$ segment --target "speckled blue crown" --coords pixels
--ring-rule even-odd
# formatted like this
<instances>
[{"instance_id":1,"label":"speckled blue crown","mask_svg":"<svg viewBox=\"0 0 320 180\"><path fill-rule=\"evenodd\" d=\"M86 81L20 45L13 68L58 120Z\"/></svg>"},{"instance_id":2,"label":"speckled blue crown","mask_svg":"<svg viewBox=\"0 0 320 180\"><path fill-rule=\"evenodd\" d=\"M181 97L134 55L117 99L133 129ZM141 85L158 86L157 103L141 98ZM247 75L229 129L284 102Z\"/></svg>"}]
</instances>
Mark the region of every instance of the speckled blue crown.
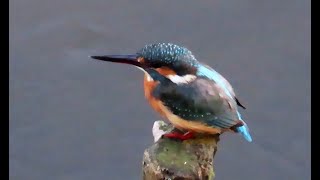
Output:
<instances>
[{"instance_id":1,"label":"speckled blue crown","mask_svg":"<svg viewBox=\"0 0 320 180\"><path fill-rule=\"evenodd\" d=\"M160 61L167 64L172 64L177 63L182 61L190 63L190 65L198 63L197 62L191 51L184 47L179 46L171 43L157 43L155 44L151 44L147 45L139 51L137 53L138 56L146 59L150 61Z\"/></svg>"}]
</instances>

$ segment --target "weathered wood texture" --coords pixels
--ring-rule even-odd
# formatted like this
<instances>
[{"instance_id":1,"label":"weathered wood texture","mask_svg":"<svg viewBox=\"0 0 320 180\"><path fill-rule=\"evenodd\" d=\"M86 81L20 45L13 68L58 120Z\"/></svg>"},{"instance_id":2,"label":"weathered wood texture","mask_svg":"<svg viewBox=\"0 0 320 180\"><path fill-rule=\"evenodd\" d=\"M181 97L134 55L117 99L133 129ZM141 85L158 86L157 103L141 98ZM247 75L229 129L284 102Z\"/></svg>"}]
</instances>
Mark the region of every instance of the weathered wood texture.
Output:
<instances>
[{"instance_id":1,"label":"weathered wood texture","mask_svg":"<svg viewBox=\"0 0 320 180\"><path fill-rule=\"evenodd\" d=\"M213 162L214 155L216 154L219 137L218 135L212 136L198 136L195 138L183 141L165 138L161 138L162 134L173 131L177 131L176 129L162 121L156 121L153 128L153 135L155 139L155 143L150 147L145 150L143 160L143 180L213 180L215 176Z\"/></svg>"}]
</instances>

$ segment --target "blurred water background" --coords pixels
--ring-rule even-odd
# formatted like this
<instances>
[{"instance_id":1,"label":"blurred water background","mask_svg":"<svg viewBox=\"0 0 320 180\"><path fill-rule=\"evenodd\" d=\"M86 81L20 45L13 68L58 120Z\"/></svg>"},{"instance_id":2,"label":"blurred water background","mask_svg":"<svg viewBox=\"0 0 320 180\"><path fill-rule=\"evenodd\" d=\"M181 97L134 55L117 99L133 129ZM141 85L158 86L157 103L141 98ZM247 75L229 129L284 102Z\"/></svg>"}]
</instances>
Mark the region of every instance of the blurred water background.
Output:
<instances>
[{"instance_id":1,"label":"blurred water background","mask_svg":"<svg viewBox=\"0 0 320 180\"><path fill-rule=\"evenodd\" d=\"M309 0L270 0L266 1L234 0L135 0L87 0L10 0L10 105L10 145L10 180L72 180L105 179L115 180L130 179L136 180L141 179L141 162L144 149L153 143L151 129L154 121L160 118L149 106L144 98L142 83L143 74L137 69L130 66L93 61L87 56L101 54L134 53L146 44L157 42L170 42L185 46L193 52L197 59L206 63L213 67L231 82L239 98L248 109L240 111L250 128L254 142L249 144L240 136L232 134L224 134L221 138L219 149L215 159L217 180L239 179L252 180L271 180L288 179L295 180L310 179L310 110L310 87L311 37L310 33L311 21L311 6Z\"/></svg>"}]
</instances>

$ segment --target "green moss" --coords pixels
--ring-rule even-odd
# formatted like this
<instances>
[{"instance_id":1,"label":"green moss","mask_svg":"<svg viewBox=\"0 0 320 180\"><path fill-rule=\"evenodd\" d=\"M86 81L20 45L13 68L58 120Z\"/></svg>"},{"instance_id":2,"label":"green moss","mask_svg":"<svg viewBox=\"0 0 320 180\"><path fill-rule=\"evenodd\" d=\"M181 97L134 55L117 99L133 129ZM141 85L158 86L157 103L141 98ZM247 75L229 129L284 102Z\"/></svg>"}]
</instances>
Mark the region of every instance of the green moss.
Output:
<instances>
[{"instance_id":1,"label":"green moss","mask_svg":"<svg viewBox=\"0 0 320 180\"><path fill-rule=\"evenodd\" d=\"M213 180L215 177L214 169L212 165L213 158L215 154L215 150L217 146L217 142L219 141L219 136L212 136L197 134L196 137L188 140L182 141L171 139L166 138L162 138L158 141L148 150L150 159L153 165L151 166L145 166L147 167L151 167L152 171L160 177L163 178L175 179L176 178L191 179L195 179L199 178L204 179ZM178 131L171 126L162 121L157 121L159 129L168 133L171 132ZM150 179L154 179L153 177Z\"/></svg>"},{"instance_id":2,"label":"green moss","mask_svg":"<svg viewBox=\"0 0 320 180\"><path fill-rule=\"evenodd\" d=\"M212 180L215 178L215 174L213 168L211 168L209 172L209 178L207 179Z\"/></svg>"},{"instance_id":3,"label":"green moss","mask_svg":"<svg viewBox=\"0 0 320 180\"><path fill-rule=\"evenodd\" d=\"M188 172L192 171L194 166L197 161L197 159L195 155L191 152L189 152L184 143L179 142L174 140L162 139L162 141L159 145L156 154L157 155L156 157L158 161L160 166L165 167L167 167L174 170L175 171L180 170L178 171Z\"/></svg>"}]
</instances>

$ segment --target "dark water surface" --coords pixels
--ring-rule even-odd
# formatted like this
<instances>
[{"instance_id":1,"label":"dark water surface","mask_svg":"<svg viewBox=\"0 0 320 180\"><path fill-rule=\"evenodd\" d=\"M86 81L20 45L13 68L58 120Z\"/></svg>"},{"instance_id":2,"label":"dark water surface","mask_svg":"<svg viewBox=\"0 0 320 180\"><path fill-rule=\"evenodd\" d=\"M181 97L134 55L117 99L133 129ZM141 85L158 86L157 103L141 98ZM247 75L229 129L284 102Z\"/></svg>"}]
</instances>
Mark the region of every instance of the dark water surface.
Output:
<instances>
[{"instance_id":1,"label":"dark water surface","mask_svg":"<svg viewBox=\"0 0 320 180\"><path fill-rule=\"evenodd\" d=\"M241 101L247 106L247 110L241 111L251 130L254 142L249 144L240 136L232 134L225 134L221 137L220 148L215 159L217 180L241 179L246 180L275 180L288 179L295 180L310 179L310 78L310 24L310 1L296 0L270 0L266 1L232 0L148 0L92 0L88 1L54 0L10 0L10 157L10 179L15 180L68 180L107 179L113 180L130 179L141 180L141 163L143 150L152 144L151 128L154 121L160 118L149 106L143 97L142 78L143 74L137 69L123 65L97 62L89 59L87 55L100 54L132 53L149 43L158 42L172 42L188 47L200 61L206 62L227 78L233 85Z\"/></svg>"}]
</instances>

